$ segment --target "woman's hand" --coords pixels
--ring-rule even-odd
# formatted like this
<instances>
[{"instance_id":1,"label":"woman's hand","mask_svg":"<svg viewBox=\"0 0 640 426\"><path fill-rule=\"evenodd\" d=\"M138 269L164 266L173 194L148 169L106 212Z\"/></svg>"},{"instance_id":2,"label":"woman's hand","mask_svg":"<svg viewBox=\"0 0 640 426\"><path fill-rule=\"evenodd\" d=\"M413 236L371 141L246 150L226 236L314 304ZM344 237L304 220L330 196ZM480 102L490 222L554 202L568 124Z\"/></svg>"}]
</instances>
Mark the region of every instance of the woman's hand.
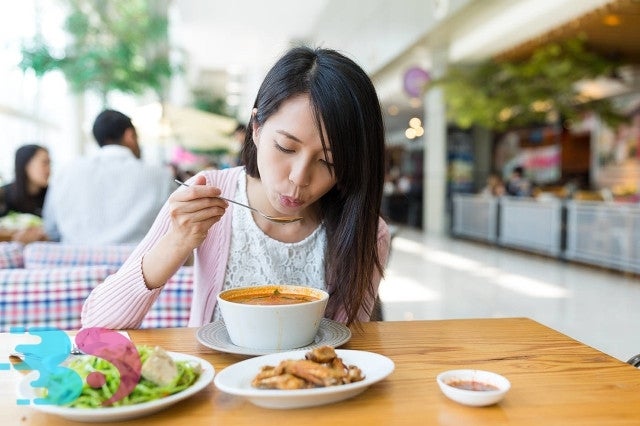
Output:
<instances>
[{"instance_id":1,"label":"woman's hand","mask_svg":"<svg viewBox=\"0 0 640 426\"><path fill-rule=\"evenodd\" d=\"M142 262L143 277L148 288L152 289L162 286L193 253L194 249L202 244L206 237L210 228L219 221L228 206L227 202L216 197L221 194L220 188L206 185L206 178L202 176L197 176L189 187L182 187L175 191L168 199L168 206L171 223L168 231L149 252L144 255Z\"/></svg>"},{"instance_id":2,"label":"woman's hand","mask_svg":"<svg viewBox=\"0 0 640 426\"><path fill-rule=\"evenodd\" d=\"M12 241L19 242L23 244L27 244L38 241L47 241L47 236L42 226L32 226L27 228L16 231L12 236Z\"/></svg>"},{"instance_id":3,"label":"woman's hand","mask_svg":"<svg viewBox=\"0 0 640 426\"><path fill-rule=\"evenodd\" d=\"M228 207L228 202L216 197L221 194L220 188L206 185L206 178L198 175L189 187L183 187L179 190L174 192L169 198L169 213L172 225L169 232L175 234L177 238L191 250L199 246L205 239L211 226L218 222Z\"/></svg>"}]
</instances>

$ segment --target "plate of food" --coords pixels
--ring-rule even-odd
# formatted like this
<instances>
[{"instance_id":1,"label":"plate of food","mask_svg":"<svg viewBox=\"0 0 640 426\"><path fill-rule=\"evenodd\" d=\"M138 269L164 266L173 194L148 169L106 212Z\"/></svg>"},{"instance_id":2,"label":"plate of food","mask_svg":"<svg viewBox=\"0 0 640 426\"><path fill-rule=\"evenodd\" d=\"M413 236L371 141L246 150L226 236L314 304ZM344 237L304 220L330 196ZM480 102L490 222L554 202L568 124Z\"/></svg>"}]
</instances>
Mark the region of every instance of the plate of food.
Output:
<instances>
[{"instance_id":1,"label":"plate of food","mask_svg":"<svg viewBox=\"0 0 640 426\"><path fill-rule=\"evenodd\" d=\"M321 346L313 349L283 352L260 356L236 363L222 370L215 376L214 383L218 389L229 394L244 397L254 404L265 408L286 409L308 407L328 404L348 399L358 395L374 384L384 379L392 373L395 367L392 360L382 355L370 352L353 350L337 350L330 346Z\"/></svg>"},{"instance_id":2,"label":"plate of food","mask_svg":"<svg viewBox=\"0 0 640 426\"><path fill-rule=\"evenodd\" d=\"M196 336L198 341L205 346L218 351L229 353L252 356L263 355L279 352L288 352L291 350L276 350L249 348L238 346L232 343L223 320L219 320L200 327L197 331ZM325 318L322 318L318 331L313 341L308 345L295 350L307 350L326 345L337 347L342 345L349 341L352 335L350 329L342 323Z\"/></svg>"},{"instance_id":3,"label":"plate of food","mask_svg":"<svg viewBox=\"0 0 640 426\"><path fill-rule=\"evenodd\" d=\"M103 402L110 399L120 384L118 370L106 360L90 355L83 355L70 358L65 364L66 368L74 370L82 380L82 390L77 398L63 405L44 403L36 403L36 399L47 397L47 387L34 387L33 382L40 377L38 371L33 371L24 376L17 386L18 400L35 402L28 405L33 409L79 422L98 422L127 420L144 416L160 411L201 391L211 383L215 374L213 366L205 360L194 356L173 352L166 352L159 348L139 346L138 349L142 363L142 372L139 380L128 394L111 405L103 405ZM89 377L95 372L100 372L104 378L102 382L97 384Z\"/></svg>"}]
</instances>

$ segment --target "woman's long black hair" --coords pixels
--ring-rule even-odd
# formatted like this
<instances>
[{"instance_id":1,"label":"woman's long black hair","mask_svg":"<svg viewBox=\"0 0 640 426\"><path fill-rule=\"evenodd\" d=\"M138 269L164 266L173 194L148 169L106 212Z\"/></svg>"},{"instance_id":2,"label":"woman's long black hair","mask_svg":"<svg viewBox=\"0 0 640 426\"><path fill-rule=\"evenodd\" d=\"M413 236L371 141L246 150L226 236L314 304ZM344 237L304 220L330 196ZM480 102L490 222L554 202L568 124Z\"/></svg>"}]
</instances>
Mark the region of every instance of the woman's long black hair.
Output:
<instances>
[{"instance_id":1,"label":"woman's long black hair","mask_svg":"<svg viewBox=\"0 0 640 426\"><path fill-rule=\"evenodd\" d=\"M288 99L303 94L309 95L324 149L331 149L337 184L320 201L322 218L326 227L328 244L325 259L325 279L331 297L325 314L330 318L342 305L346 311L349 324L356 320L366 295L375 292L371 286L376 268L381 275L383 271L377 248L377 234L384 177L384 129L379 100L370 78L355 62L334 50L295 47L280 58L267 74L258 92L254 105L258 112L251 119L248 129L255 123L261 126ZM248 175L258 178L257 153L251 131L247 131L241 155ZM328 141L323 138L322 123L326 131ZM371 306L364 306L370 315Z\"/></svg>"}]
</instances>

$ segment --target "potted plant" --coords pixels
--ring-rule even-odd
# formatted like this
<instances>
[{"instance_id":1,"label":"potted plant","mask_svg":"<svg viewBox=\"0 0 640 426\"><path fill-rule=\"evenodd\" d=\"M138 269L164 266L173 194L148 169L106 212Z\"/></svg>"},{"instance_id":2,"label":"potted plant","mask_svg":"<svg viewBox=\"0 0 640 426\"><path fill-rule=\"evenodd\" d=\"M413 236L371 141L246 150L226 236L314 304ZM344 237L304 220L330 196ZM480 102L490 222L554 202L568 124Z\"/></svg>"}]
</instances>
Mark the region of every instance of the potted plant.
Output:
<instances>
[{"instance_id":1,"label":"potted plant","mask_svg":"<svg viewBox=\"0 0 640 426\"><path fill-rule=\"evenodd\" d=\"M112 91L134 94L140 94L151 88L163 100L169 78L180 68L170 63L167 29L166 1L131 0L121 1L81 0L64 0L69 12L64 25L71 39L62 52L46 43L42 36L37 36L22 47L22 59L20 65L23 70L31 70L39 77L53 70L61 70L74 92L81 93L87 90L95 90L102 96L103 104L107 104L107 96Z\"/></svg>"},{"instance_id":2,"label":"potted plant","mask_svg":"<svg viewBox=\"0 0 640 426\"><path fill-rule=\"evenodd\" d=\"M525 60L500 61L493 59L477 64L464 64L451 66L444 77L427 83L426 90L438 85L443 88L449 118L459 126L465 128L476 125L497 131L543 123L558 123L561 119L568 120L576 119L586 110L598 112L605 121L614 122L619 118L609 99L587 99L576 90L576 82L612 75L617 63L588 50L584 36L561 42L547 44L537 49Z\"/></svg>"}]
</instances>

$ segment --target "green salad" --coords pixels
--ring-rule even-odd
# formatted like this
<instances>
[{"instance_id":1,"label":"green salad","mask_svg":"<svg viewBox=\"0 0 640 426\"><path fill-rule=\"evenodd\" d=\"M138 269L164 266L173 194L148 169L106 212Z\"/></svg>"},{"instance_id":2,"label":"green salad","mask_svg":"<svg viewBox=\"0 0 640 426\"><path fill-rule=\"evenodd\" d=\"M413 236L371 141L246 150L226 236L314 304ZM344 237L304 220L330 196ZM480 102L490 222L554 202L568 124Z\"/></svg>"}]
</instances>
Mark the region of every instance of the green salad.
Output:
<instances>
[{"instance_id":1,"label":"green salad","mask_svg":"<svg viewBox=\"0 0 640 426\"><path fill-rule=\"evenodd\" d=\"M154 369L162 369L156 359L145 365L150 358L159 352L165 359L169 356L162 349L141 345L137 347L142 365L142 376L133 390L125 397L109 405L114 407L132 405L159 399L179 392L187 388L196 382L201 372L200 364L187 361L174 361L168 360L173 369L167 379L167 373L162 373L165 378L154 376ZM77 399L70 403L64 405L68 407L79 408L93 408L106 407L103 403L111 398L117 390L120 384L120 374L116 367L105 359L90 355L85 355L72 359L66 367L73 370L82 378L83 388ZM86 378L93 372L98 372L103 374L105 378L104 383L99 387L91 387Z\"/></svg>"},{"instance_id":2,"label":"green salad","mask_svg":"<svg viewBox=\"0 0 640 426\"><path fill-rule=\"evenodd\" d=\"M0 228L12 230L18 230L36 226L42 226L42 218L36 215L28 213L21 213L13 211L10 211L7 215L0 218Z\"/></svg>"}]
</instances>

